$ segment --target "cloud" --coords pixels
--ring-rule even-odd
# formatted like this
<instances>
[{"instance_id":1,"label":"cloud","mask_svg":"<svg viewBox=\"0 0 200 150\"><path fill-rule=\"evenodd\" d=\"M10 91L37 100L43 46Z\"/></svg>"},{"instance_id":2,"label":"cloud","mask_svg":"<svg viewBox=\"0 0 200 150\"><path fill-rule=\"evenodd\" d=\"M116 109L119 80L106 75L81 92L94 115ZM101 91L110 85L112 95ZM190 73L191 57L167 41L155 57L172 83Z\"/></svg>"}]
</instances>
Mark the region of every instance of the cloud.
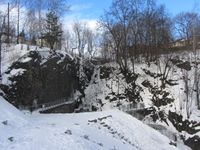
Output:
<instances>
[{"instance_id":1,"label":"cloud","mask_svg":"<svg viewBox=\"0 0 200 150\"><path fill-rule=\"evenodd\" d=\"M97 20L93 19L87 19L81 18L83 19L78 18L80 19L76 18L71 17L73 18L68 18L68 17L63 20L67 20L65 21L64 22L64 30L67 30L72 31L72 26L74 22L78 20L80 22L84 24L84 22L87 26L88 27L92 30L95 31L97 29L98 25Z\"/></svg>"},{"instance_id":2,"label":"cloud","mask_svg":"<svg viewBox=\"0 0 200 150\"><path fill-rule=\"evenodd\" d=\"M74 13L76 14L66 15L63 19L64 30L67 30L72 31L72 26L75 21L78 21L82 23L85 23L87 26L88 27L92 30L94 31L98 28L98 24L97 19L95 19L91 18L91 19L87 17L86 18L81 15L83 14L79 13Z\"/></svg>"},{"instance_id":3,"label":"cloud","mask_svg":"<svg viewBox=\"0 0 200 150\"><path fill-rule=\"evenodd\" d=\"M69 13L64 16L62 20L64 26L64 30L67 30L72 31L72 26L75 21L78 21L82 23L86 23L89 28L95 31L97 28L97 20L94 9L91 8L93 8L95 4L93 3L73 3L75 4L71 5ZM90 11L92 10L93 12Z\"/></svg>"},{"instance_id":4,"label":"cloud","mask_svg":"<svg viewBox=\"0 0 200 150\"><path fill-rule=\"evenodd\" d=\"M70 7L70 11L75 12L84 10L92 8L93 4L92 3L89 3L85 4L77 4L73 5Z\"/></svg>"},{"instance_id":5,"label":"cloud","mask_svg":"<svg viewBox=\"0 0 200 150\"><path fill-rule=\"evenodd\" d=\"M97 20L89 19L83 19L80 21L85 22L86 22L86 23L90 29L95 30L97 29L98 25Z\"/></svg>"},{"instance_id":6,"label":"cloud","mask_svg":"<svg viewBox=\"0 0 200 150\"><path fill-rule=\"evenodd\" d=\"M64 31L67 30L72 31L72 26L74 22L78 20L79 21L83 23L86 23L88 27L94 31L96 31L97 27L98 27L97 20L94 16L89 16L94 14L92 13L88 13L88 11L91 12L90 10L94 5L91 3L86 3L84 4L76 4L72 5L69 12L64 16L62 16L61 21L63 23L63 27ZM21 9L20 7L20 31L25 27L25 23L26 19L27 9L26 7L22 7ZM15 6L10 13L10 20L11 24L16 25L17 25L17 9ZM7 4L0 4L0 11L4 13L5 14L7 14ZM45 14L46 12L46 10L41 11L44 12L41 14Z\"/></svg>"}]
</instances>

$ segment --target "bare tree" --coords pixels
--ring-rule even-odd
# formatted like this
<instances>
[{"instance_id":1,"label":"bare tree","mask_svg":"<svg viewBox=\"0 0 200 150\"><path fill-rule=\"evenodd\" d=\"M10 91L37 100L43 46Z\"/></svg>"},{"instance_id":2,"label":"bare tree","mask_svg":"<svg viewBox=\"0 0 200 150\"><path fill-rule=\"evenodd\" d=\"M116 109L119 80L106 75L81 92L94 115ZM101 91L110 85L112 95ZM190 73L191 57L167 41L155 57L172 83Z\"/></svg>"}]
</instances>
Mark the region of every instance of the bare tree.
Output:
<instances>
[{"instance_id":1,"label":"bare tree","mask_svg":"<svg viewBox=\"0 0 200 150\"><path fill-rule=\"evenodd\" d=\"M95 43L94 39L95 37L93 36L95 36L93 32L91 31L93 30L87 29L86 32L87 46L87 50L90 55L90 59L92 56L92 54L94 50L94 41Z\"/></svg>"},{"instance_id":2,"label":"bare tree","mask_svg":"<svg viewBox=\"0 0 200 150\"><path fill-rule=\"evenodd\" d=\"M114 48L116 55L116 60L120 66L121 70L123 71L125 75L128 71L128 62L127 64L128 58L128 37L130 21L132 18L132 12L133 14L132 7L133 6L132 3L134 1L124 0L115 0L112 4L112 5L109 11L105 12L104 16L102 16L100 23L112 36L115 47Z\"/></svg>"},{"instance_id":3,"label":"bare tree","mask_svg":"<svg viewBox=\"0 0 200 150\"><path fill-rule=\"evenodd\" d=\"M87 24L83 23L77 21L75 22L74 22L73 26L73 30L75 35L76 43L76 48L77 48L79 53L79 57L82 57L84 55L84 51L86 44L87 40L86 39L86 34L87 30L86 25Z\"/></svg>"},{"instance_id":4,"label":"bare tree","mask_svg":"<svg viewBox=\"0 0 200 150\"><path fill-rule=\"evenodd\" d=\"M113 53L113 49L114 49L112 37L109 32L105 32L107 31L103 32L101 36L102 36L102 38L100 42L101 53L102 57L106 60L106 59L110 59L115 60L115 55Z\"/></svg>"},{"instance_id":5,"label":"bare tree","mask_svg":"<svg viewBox=\"0 0 200 150\"><path fill-rule=\"evenodd\" d=\"M21 8L25 5L28 0L11 0L12 8L17 8L17 44L19 44L19 40L20 28L20 20Z\"/></svg>"},{"instance_id":6,"label":"bare tree","mask_svg":"<svg viewBox=\"0 0 200 150\"><path fill-rule=\"evenodd\" d=\"M59 18L60 16L65 15L66 12L70 9L70 5L68 4L66 0L45 0L44 3L45 1L45 6L50 10L55 12L57 16L58 14ZM40 0L38 1L42 1L44 0Z\"/></svg>"},{"instance_id":7,"label":"bare tree","mask_svg":"<svg viewBox=\"0 0 200 150\"><path fill-rule=\"evenodd\" d=\"M193 27L195 23L194 23L197 19L198 21L198 14L193 12L183 12L179 13L174 19L175 21L175 27L176 33L178 33L180 39L183 39L185 42L185 46L190 46L192 43L191 44L192 34Z\"/></svg>"},{"instance_id":8,"label":"bare tree","mask_svg":"<svg viewBox=\"0 0 200 150\"><path fill-rule=\"evenodd\" d=\"M184 102L185 109L188 120L189 119L191 114L192 108L191 109L192 103L192 99L194 91L194 85L191 81L189 74L187 70L182 70L183 78L184 85L185 91L184 90L185 95L185 99L183 100Z\"/></svg>"},{"instance_id":9,"label":"bare tree","mask_svg":"<svg viewBox=\"0 0 200 150\"><path fill-rule=\"evenodd\" d=\"M41 36L37 34L39 33L40 34L38 22L38 20L35 14L36 13L35 11L30 9L27 13L26 25L26 29L29 35L29 39L33 42L30 43L35 44L36 44L34 41L34 39L39 37Z\"/></svg>"},{"instance_id":10,"label":"bare tree","mask_svg":"<svg viewBox=\"0 0 200 150\"><path fill-rule=\"evenodd\" d=\"M154 56L164 49L168 47L171 40L171 24L170 19L167 14L165 10L164 6L157 6L154 0L147 0L143 1L139 0L131 1L133 0L115 0L112 5L109 11L105 12L104 16L101 18L100 22L101 26L109 32L112 38L114 45L114 49L116 56L116 60L120 66L120 68L126 75L126 72L130 71L126 61L130 60L132 63L132 72L135 72L135 62L142 53L147 53L147 58Z\"/></svg>"},{"instance_id":11,"label":"bare tree","mask_svg":"<svg viewBox=\"0 0 200 150\"><path fill-rule=\"evenodd\" d=\"M95 54L95 53L100 45L100 43L99 34L91 29L88 28L86 31L86 35L87 49L88 54L89 53L91 59Z\"/></svg>"},{"instance_id":12,"label":"bare tree","mask_svg":"<svg viewBox=\"0 0 200 150\"><path fill-rule=\"evenodd\" d=\"M161 5L159 6L156 5L155 2L149 1L151 2L147 3L147 7L145 11L144 12L144 19L142 27L143 25L144 27L144 43L146 43L144 49L145 47L145 54L147 61L155 60L161 51L166 50L171 46L169 45L172 39L172 23L170 17L168 17L167 13L164 6Z\"/></svg>"},{"instance_id":13,"label":"bare tree","mask_svg":"<svg viewBox=\"0 0 200 150\"><path fill-rule=\"evenodd\" d=\"M41 11L46 10L48 10L54 12L59 17L69 10L69 6L66 0L30 0L32 1L24 0L20 0L23 5L27 8L28 8L27 15L27 20L29 27L29 31L33 26L37 27L35 28L36 30L34 31L38 33L37 34L33 36L37 36L35 37L40 40L40 47L43 47L43 39L44 39L43 35L45 20L45 14ZM19 0L15 0L13 1L18 1L19 3ZM35 26L36 25L38 26Z\"/></svg>"},{"instance_id":14,"label":"bare tree","mask_svg":"<svg viewBox=\"0 0 200 150\"><path fill-rule=\"evenodd\" d=\"M66 52L71 53L73 55L72 49L73 47L73 37L71 32L68 31L70 30L65 30L65 32L63 34L63 39L62 43L63 41L63 46Z\"/></svg>"},{"instance_id":15,"label":"bare tree","mask_svg":"<svg viewBox=\"0 0 200 150\"><path fill-rule=\"evenodd\" d=\"M170 54L168 55L163 58L158 59L157 62L159 74L161 74L161 79L160 77L161 83L161 90L165 88L166 86L166 84L169 78L170 73L173 69L173 65L171 61L173 56L173 54Z\"/></svg>"},{"instance_id":16,"label":"bare tree","mask_svg":"<svg viewBox=\"0 0 200 150\"><path fill-rule=\"evenodd\" d=\"M40 47L43 47L43 36L42 38L43 25L41 25L45 23L44 22L43 20L45 19L42 19L42 11L41 13L43 6L43 1L41 0L36 0L36 5L38 13L38 21L39 31L39 35L41 42Z\"/></svg>"},{"instance_id":17,"label":"bare tree","mask_svg":"<svg viewBox=\"0 0 200 150\"><path fill-rule=\"evenodd\" d=\"M178 34L178 37L182 39L184 43L182 46L186 46L192 49L193 50L194 62L194 76L190 77L194 79L193 85L190 85L189 87L189 80L191 79L186 77L189 76L188 73L183 74L185 75L184 79L186 95L187 109L187 115L189 118L191 106L193 102L193 101L189 99L193 99L194 99L199 110L200 108L200 103L199 92L200 94L199 84L200 72L197 70L199 70L198 59L197 51L200 34L200 18L198 14L199 13L191 12L182 12L175 17L175 29ZM195 96L192 98L191 97L193 96L194 92L191 92L191 87L194 91L195 89Z\"/></svg>"}]
</instances>

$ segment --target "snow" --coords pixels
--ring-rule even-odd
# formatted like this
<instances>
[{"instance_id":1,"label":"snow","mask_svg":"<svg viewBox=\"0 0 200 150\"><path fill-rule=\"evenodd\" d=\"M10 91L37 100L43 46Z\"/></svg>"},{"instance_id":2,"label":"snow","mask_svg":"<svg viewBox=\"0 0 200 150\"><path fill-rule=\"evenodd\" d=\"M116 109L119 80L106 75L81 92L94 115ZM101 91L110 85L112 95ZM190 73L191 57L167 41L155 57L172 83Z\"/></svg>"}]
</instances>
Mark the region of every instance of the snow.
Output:
<instances>
[{"instance_id":1,"label":"snow","mask_svg":"<svg viewBox=\"0 0 200 150\"><path fill-rule=\"evenodd\" d=\"M131 116L117 110L112 110L108 111L87 113L73 114L40 114L36 113L32 114L27 114L25 115L18 110L2 98L1 97L0 102L0 146L1 150L11 150L9 149L18 150L56 150L97 150L95 149L104 150L114 149L125 150L138 150L136 149L145 150L174 150L178 149L175 146L169 145L170 141L169 139ZM8 124L6 125L1 122L7 120Z\"/></svg>"},{"instance_id":2,"label":"snow","mask_svg":"<svg viewBox=\"0 0 200 150\"><path fill-rule=\"evenodd\" d=\"M21 112L16 108L9 103L1 97L0 98L0 134L1 132L0 137L1 140L3 136L2 133L2 132L7 134L7 128L4 128L3 123L4 122L6 121L8 125L9 129L11 129L21 127L26 124L28 123L27 117Z\"/></svg>"},{"instance_id":3,"label":"snow","mask_svg":"<svg viewBox=\"0 0 200 150\"><path fill-rule=\"evenodd\" d=\"M2 74L2 83L5 84L9 84L8 77L10 77L6 74L5 73L11 65L12 63L16 61L21 57L28 53L29 51L27 49L27 45L21 44L7 46L7 44L3 44L2 47L2 63L1 61L2 65L1 64L2 68L1 67ZM15 70L13 73L13 74L19 72L17 73L22 73L22 70Z\"/></svg>"},{"instance_id":4,"label":"snow","mask_svg":"<svg viewBox=\"0 0 200 150\"><path fill-rule=\"evenodd\" d=\"M11 82L8 81L8 79L10 76L19 74L24 72L26 70L20 69L16 69L12 70L10 75L9 75L5 73L11 65L12 63L17 61L18 60L23 63L29 62L32 58L25 56L31 51L38 51L42 57L43 58L43 62L41 62L41 64L47 61L45 60L49 58L47 57L50 57L51 51L50 53L50 49L46 47L40 48L36 46L33 46L29 45L29 49L28 51L28 46L25 44L11 44L8 46L7 44L3 44L2 47L2 70L1 68L2 74L2 83L7 85ZM74 59L71 55L65 52L66 51L56 50L61 54L66 55L72 60ZM58 61L60 62L64 61L62 60ZM64 56L63 58L65 58Z\"/></svg>"},{"instance_id":5,"label":"snow","mask_svg":"<svg viewBox=\"0 0 200 150\"><path fill-rule=\"evenodd\" d=\"M20 69L12 69L10 73L11 76L16 76L20 74L24 74L22 73L27 70L23 69L19 68Z\"/></svg>"},{"instance_id":6,"label":"snow","mask_svg":"<svg viewBox=\"0 0 200 150\"><path fill-rule=\"evenodd\" d=\"M20 61L24 63L26 62L28 62L33 58L28 57L25 58Z\"/></svg>"},{"instance_id":7,"label":"snow","mask_svg":"<svg viewBox=\"0 0 200 150\"><path fill-rule=\"evenodd\" d=\"M144 149L176 149L172 146L169 146L169 139L130 116L121 112L114 110L109 110L116 107L117 102L110 102L104 98L113 91L117 93L119 88L119 94L124 92L125 88L128 86L118 69L112 72L109 79L99 79L100 70L99 66L96 66L91 82L85 91L85 100L84 104L91 106L96 104L99 109L97 110L104 110L103 112L76 114L41 115L36 113L32 115L25 115L12 106L0 97L0 149L29 150L37 149L39 150L48 149L52 150L57 149L59 150L66 149L66 145L69 150L84 149ZM187 81L191 89L190 100L194 99L195 92L192 91L194 79L194 68L190 71L186 72L174 65L170 72L169 77L170 79L177 80L178 85L172 86L167 86L165 90L175 99L174 103L160 108L166 111L170 110L182 114L185 119L186 117L186 112L185 97L183 75L187 75L191 80ZM13 62L20 58L20 61L27 62L32 59L28 57L23 57L29 52L27 49L27 45L17 44L19 45L12 45L9 47L4 46L2 54L2 60L3 84L9 84L8 76L22 73L26 70L20 69L13 69L9 75L3 74ZM144 87L141 83L145 80L148 80L154 86L160 85L159 79L146 75L142 69L146 68L154 73L158 73L158 66L152 63L149 67L146 63L136 63L135 71L140 74L136 82L144 90L140 93L146 108L152 106L152 93L150 93L149 89ZM40 63L44 63L51 54L48 48L43 48L41 49L34 46L30 46L30 50L38 50L44 61ZM200 111L196 108L194 100L191 103L191 120L200 121ZM194 56L191 52L185 52L180 54L183 60L187 60L192 61ZM103 121L98 121L95 123L89 123L88 120L91 120L112 115ZM168 131L178 134L177 130L169 123ZM112 135L110 130L106 127L108 126L118 133ZM67 55L72 59L74 57L61 50L62 55ZM109 63L108 66L117 68L116 63ZM161 56L161 67L164 68L163 55L163 59ZM102 100L103 107L99 106L98 100ZM167 125L159 121L155 123L166 126ZM127 101L123 100L122 105L126 106ZM81 93L76 92L76 98ZM13 141L7 140L11 137L13 137ZM63 62L62 58L58 63ZM70 132L65 135L65 131ZM200 131L196 134L200 136ZM146 121L147 122L150 120L143 120ZM4 125L5 121L7 125ZM188 137L192 135L187 135ZM127 141L123 139L128 139Z\"/></svg>"},{"instance_id":8,"label":"snow","mask_svg":"<svg viewBox=\"0 0 200 150\"><path fill-rule=\"evenodd\" d=\"M193 111L190 117L191 120L199 121L200 123L200 110L193 110Z\"/></svg>"},{"instance_id":9,"label":"snow","mask_svg":"<svg viewBox=\"0 0 200 150\"><path fill-rule=\"evenodd\" d=\"M8 68L8 66L9 68L11 64L21 57L27 53L28 53L28 52L27 48L24 48L28 46L26 45L21 44L15 45L10 45L9 47L5 44L3 44L2 49L2 73L4 73Z\"/></svg>"},{"instance_id":10,"label":"snow","mask_svg":"<svg viewBox=\"0 0 200 150\"><path fill-rule=\"evenodd\" d=\"M103 79L99 79L99 66L95 66L94 75L93 73L92 79L88 87L86 88L85 93L86 94L84 103L85 103L87 107L96 106L100 110L109 110L115 108L118 101L122 102L122 108L119 109L125 111L128 109L123 109L124 106L128 105L129 107L130 103L126 102L126 99L113 101L106 100L106 96L108 95L112 98L109 94L113 92L121 94L124 93L126 87L129 86L121 75L117 67L116 63L109 63L103 66L114 67L115 65L116 70L113 70L109 78ZM186 71L170 63L170 70L168 79L174 80L178 84L173 86L167 85L164 90L170 94L169 97L175 100L174 102L169 104L165 106L161 106L159 110L163 110L168 115L169 110L177 113L183 115L183 119L187 119L186 106L186 95L184 90L185 88L185 84L183 80L183 76L188 76L189 80L188 79L189 90L190 88L189 94L191 105L190 109L191 113L190 120L193 120L199 122L200 118L200 111L197 110L195 92L193 91L194 87L194 65L192 62L191 65L192 67L190 71ZM160 63L161 69L154 63L149 66L144 62L139 63L139 62L135 63L135 70L139 75L138 79L136 80L136 84L143 88L140 93L145 107L149 107L153 106L152 100L152 94L149 88L143 86L142 82L146 80L150 82L151 86L158 87L162 84L161 83L160 79L152 77L144 72L143 69L147 69L153 73L160 73L160 69L162 73L166 64L167 59L167 55L163 55L160 59ZM178 132L169 120L168 125L164 122L157 120L155 125L161 125L167 128L166 129L164 134L169 138L168 134L173 134L177 135L178 141L180 137L178 136L183 133ZM191 52L185 52L180 54L176 54L173 56L181 56L183 61L188 61L188 59L191 63L194 59L194 54ZM142 121L145 123L153 123L152 119L147 117ZM179 149L183 149L184 145L182 140L182 144L178 142L178 146L182 148ZM99 106L98 100L102 101L103 106ZM190 137L195 136L185 133L186 137ZM200 135L199 131L196 135ZM118 90L119 86L119 91Z\"/></svg>"}]
</instances>

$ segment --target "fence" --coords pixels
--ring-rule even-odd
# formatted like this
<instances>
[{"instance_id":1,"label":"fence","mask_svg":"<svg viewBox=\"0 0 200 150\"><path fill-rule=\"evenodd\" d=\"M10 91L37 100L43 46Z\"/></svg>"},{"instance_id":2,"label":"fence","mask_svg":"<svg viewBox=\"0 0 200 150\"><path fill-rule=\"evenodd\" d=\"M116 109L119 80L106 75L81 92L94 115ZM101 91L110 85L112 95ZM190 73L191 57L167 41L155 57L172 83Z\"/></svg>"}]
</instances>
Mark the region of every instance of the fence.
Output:
<instances>
[{"instance_id":1,"label":"fence","mask_svg":"<svg viewBox=\"0 0 200 150\"><path fill-rule=\"evenodd\" d=\"M119 109L125 112L132 111L130 110L143 109L144 108L144 104L142 103L128 103L130 104L122 105L120 106Z\"/></svg>"},{"instance_id":2,"label":"fence","mask_svg":"<svg viewBox=\"0 0 200 150\"><path fill-rule=\"evenodd\" d=\"M32 110L30 111L41 109L49 109L53 107L55 107L59 105L61 105L68 102L73 102L71 101L67 101L67 99L60 99L60 100L49 102L48 103L34 104L34 106L19 106L19 109L22 110Z\"/></svg>"}]
</instances>

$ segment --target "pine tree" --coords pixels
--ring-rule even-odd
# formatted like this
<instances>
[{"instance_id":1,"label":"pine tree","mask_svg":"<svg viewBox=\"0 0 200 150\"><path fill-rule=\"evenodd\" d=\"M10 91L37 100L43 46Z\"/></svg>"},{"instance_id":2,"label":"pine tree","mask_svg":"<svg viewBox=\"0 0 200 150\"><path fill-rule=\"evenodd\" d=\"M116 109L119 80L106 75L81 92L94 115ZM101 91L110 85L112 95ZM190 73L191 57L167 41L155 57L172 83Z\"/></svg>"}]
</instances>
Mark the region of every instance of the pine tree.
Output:
<instances>
[{"instance_id":1,"label":"pine tree","mask_svg":"<svg viewBox=\"0 0 200 150\"><path fill-rule=\"evenodd\" d=\"M47 43L50 47L51 50L54 50L54 47L55 43L59 42L60 38L61 40L62 33L61 24L59 23L59 19L55 12L51 11L49 12L48 12L46 16L46 20L45 33L43 34L44 38L45 39Z\"/></svg>"}]
</instances>

